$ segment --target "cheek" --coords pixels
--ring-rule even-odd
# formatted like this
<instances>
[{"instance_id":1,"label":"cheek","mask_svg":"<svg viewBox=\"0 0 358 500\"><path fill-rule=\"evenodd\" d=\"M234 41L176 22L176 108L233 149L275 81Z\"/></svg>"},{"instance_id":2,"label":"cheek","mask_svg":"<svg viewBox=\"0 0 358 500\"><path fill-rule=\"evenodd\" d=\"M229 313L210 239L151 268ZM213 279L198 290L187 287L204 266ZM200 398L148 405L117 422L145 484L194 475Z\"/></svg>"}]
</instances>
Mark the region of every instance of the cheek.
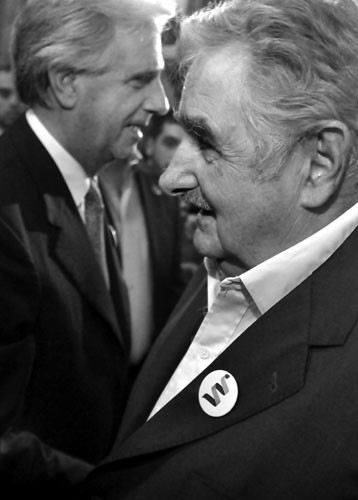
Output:
<instances>
[{"instance_id":1,"label":"cheek","mask_svg":"<svg viewBox=\"0 0 358 500\"><path fill-rule=\"evenodd\" d=\"M166 157L166 153L165 148L161 147L163 146L158 146L155 150L155 157L157 158L161 158Z\"/></svg>"},{"instance_id":2,"label":"cheek","mask_svg":"<svg viewBox=\"0 0 358 500\"><path fill-rule=\"evenodd\" d=\"M217 180L212 202L216 211L217 229L219 237L225 247L237 246L238 241L248 237L251 230L257 223L256 219L257 215L255 208L255 203L252 194L246 192L244 187L240 189L236 182L222 183Z\"/></svg>"},{"instance_id":3,"label":"cheek","mask_svg":"<svg viewBox=\"0 0 358 500\"><path fill-rule=\"evenodd\" d=\"M175 151L166 149L164 149L162 153L162 157L167 161L169 162L173 158Z\"/></svg>"},{"instance_id":4,"label":"cheek","mask_svg":"<svg viewBox=\"0 0 358 500\"><path fill-rule=\"evenodd\" d=\"M106 124L107 128L113 127L114 129L119 127L117 126L124 122L132 115L133 115L139 105L136 100L136 96L130 95L132 96L120 94L120 93L113 95L113 93L108 95L104 103L102 100L102 105L98 107L98 113Z\"/></svg>"},{"instance_id":5,"label":"cheek","mask_svg":"<svg viewBox=\"0 0 358 500\"><path fill-rule=\"evenodd\" d=\"M125 96L122 95L118 97L117 101L117 109L121 110L123 115L129 116L133 114L143 107L144 102L146 101L147 95L146 91L143 90L127 93Z\"/></svg>"}]
</instances>

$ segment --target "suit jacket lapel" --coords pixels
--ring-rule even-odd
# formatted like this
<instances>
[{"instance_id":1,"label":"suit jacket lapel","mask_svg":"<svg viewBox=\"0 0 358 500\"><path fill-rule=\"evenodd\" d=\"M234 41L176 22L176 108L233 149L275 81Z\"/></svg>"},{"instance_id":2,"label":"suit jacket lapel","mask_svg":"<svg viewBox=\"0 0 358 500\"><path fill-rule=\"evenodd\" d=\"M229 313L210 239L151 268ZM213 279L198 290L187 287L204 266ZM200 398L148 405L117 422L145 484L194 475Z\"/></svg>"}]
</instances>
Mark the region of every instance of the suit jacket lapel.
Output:
<instances>
[{"instance_id":1,"label":"suit jacket lapel","mask_svg":"<svg viewBox=\"0 0 358 500\"><path fill-rule=\"evenodd\" d=\"M308 351L311 345L327 346L342 345L357 320L358 308L345 305L352 303L352 296L358 296L358 273L352 273L352 269L358 266L358 229L353 234L331 258L312 275L250 327L202 373L149 421L145 421L161 390L171 375L169 368L175 368L189 341L186 334L186 343L177 340L184 332L186 317L193 318L185 304L179 312L183 317L169 324L156 346L155 351L138 380L124 420L124 430L118 441L120 441L134 431L119 447L115 446L106 462L178 446L211 434L236 423L274 405L298 392L304 386ZM200 385L206 375L218 369L229 371L239 384L239 396L236 405L226 416L216 418L205 415L198 402L198 393ZM139 389L143 383L145 393ZM180 356L175 353L179 346ZM144 405L139 399L144 396ZM135 422L131 427L129 420Z\"/></svg>"},{"instance_id":2,"label":"suit jacket lapel","mask_svg":"<svg viewBox=\"0 0 358 500\"><path fill-rule=\"evenodd\" d=\"M117 337L119 336L119 329L113 305L103 277L100 272L83 223L69 191L59 170L46 150L34 134L23 117L18 123L17 127L11 130L12 141L29 173L33 178L43 198L49 223L53 226L53 236L50 242L52 254L64 269L84 296L111 326Z\"/></svg>"},{"instance_id":3,"label":"suit jacket lapel","mask_svg":"<svg viewBox=\"0 0 358 500\"><path fill-rule=\"evenodd\" d=\"M216 432L273 405L295 393L303 387L308 345L309 323L310 311L308 295L311 287L306 282L294 295L292 294L256 322L246 331L205 370L180 393L122 444L118 455L111 456L110 460L142 454L184 444L188 442ZM226 370L235 378L239 388L239 397L232 411L222 417L216 418L209 416L201 409L198 399L199 387L207 375L216 370ZM147 374L148 379L154 380L157 375ZM302 305L299 311L295 308L298 300ZM150 398L153 407L156 398Z\"/></svg>"},{"instance_id":4,"label":"suit jacket lapel","mask_svg":"<svg viewBox=\"0 0 358 500\"><path fill-rule=\"evenodd\" d=\"M63 199L55 199L50 195L45 194L45 202L47 207L49 222L57 228L57 234L52 249L55 257L59 262L67 271L82 294L110 325L118 339L124 344L111 296L105 282L104 278L92 251L84 225L77 212L74 212Z\"/></svg>"}]
</instances>

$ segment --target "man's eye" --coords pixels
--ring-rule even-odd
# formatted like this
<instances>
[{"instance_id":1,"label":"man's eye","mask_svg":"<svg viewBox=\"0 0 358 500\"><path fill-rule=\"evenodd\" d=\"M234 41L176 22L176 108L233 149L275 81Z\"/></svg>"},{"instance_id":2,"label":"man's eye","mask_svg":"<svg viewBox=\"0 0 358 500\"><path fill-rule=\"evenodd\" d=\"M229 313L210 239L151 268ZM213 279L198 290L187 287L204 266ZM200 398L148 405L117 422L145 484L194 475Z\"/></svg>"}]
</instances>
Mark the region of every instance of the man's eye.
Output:
<instances>
[{"instance_id":1,"label":"man's eye","mask_svg":"<svg viewBox=\"0 0 358 500\"><path fill-rule=\"evenodd\" d=\"M217 158L218 154L216 150L211 144L200 138L198 138L197 142L200 150L206 162L209 163L213 162Z\"/></svg>"},{"instance_id":2,"label":"man's eye","mask_svg":"<svg viewBox=\"0 0 358 500\"><path fill-rule=\"evenodd\" d=\"M12 90L8 89L0 89L0 97L4 99L8 99L10 98L12 94Z\"/></svg>"},{"instance_id":3,"label":"man's eye","mask_svg":"<svg viewBox=\"0 0 358 500\"><path fill-rule=\"evenodd\" d=\"M210 149L212 149L212 147L208 142L204 140L200 137L198 137L197 140L200 150L203 151Z\"/></svg>"},{"instance_id":4,"label":"man's eye","mask_svg":"<svg viewBox=\"0 0 358 500\"><path fill-rule=\"evenodd\" d=\"M151 74L147 74L149 75L142 75L132 79L131 82L132 87L136 89L141 89L148 85L154 80L155 76Z\"/></svg>"},{"instance_id":5,"label":"man's eye","mask_svg":"<svg viewBox=\"0 0 358 500\"><path fill-rule=\"evenodd\" d=\"M172 137L164 137L162 142L164 146L165 146L172 149L178 147L180 143L180 140L176 138Z\"/></svg>"},{"instance_id":6,"label":"man's eye","mask_svg":"<svg viewBox=\"0 0 358 500\"><path fill-rule=\"evenodd\" d=\"M138 89L142 89L148 82L141 79L135 79L137 80L132 80L131 84L133 88Z\"/></svg>"}]
</instances>

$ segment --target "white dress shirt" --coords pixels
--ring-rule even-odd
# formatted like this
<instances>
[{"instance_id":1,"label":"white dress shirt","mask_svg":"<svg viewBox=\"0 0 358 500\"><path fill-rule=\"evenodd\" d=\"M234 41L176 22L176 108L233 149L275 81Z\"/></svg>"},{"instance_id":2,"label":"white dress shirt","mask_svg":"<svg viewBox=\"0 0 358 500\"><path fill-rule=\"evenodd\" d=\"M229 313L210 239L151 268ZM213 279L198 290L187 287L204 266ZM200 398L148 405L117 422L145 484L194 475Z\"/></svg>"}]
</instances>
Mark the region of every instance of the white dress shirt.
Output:
<instances>
[{"instance_id":1,"label":"white dress shirt","mask_svg":"<svg viewBox=\"0 0 358 500\"><path fill-rule=\"evenodd\" d=\"M145 218L139 192L131 170L130 170L119 201L119 207L121 223L121 234L120 239L122 259L123 276L127 286L130 306L131 336L131 348L130 359L133 364L140 362L147 351L149 347L153 330L152 301L153 289L149 250L149 243Z\"/></svg>"},{"instance_id":2,"label":"white dress shirt","mask_svg":"<svg viewBox=\"0 0 358 500\"><path fill-rule=\"evenodd\" d=\"M100 174L100 178L109 196L112 208L111 213L112 221L118 237L118 243L120 250L122 266L122 274L127 287L130 310L131 339L130 362L135 365L141 362L151 343L154 323L152 306L153 296L153 285L152 268L150 256L150 244L145 215L145 207L142 202L138 184L135 173L139 159L136 153L130 161L115 160L106 165Z\"/></svg>"},{"instance_id":3,"label":"white dress shirt","mask_svg":"<svg viewBox=\"0 0 358 500\"><path fill-rule=\"evenodd\" d=\"M332 255L358 225L358 204L356 204L330 224L301 242L263 262L239 276L225 278L220 282L219 269L206 258L208 273L208 312L192 342L151 412L149 419L182 390L207 367L254 322L307 278Z\"/></svg>"}]
</instances>

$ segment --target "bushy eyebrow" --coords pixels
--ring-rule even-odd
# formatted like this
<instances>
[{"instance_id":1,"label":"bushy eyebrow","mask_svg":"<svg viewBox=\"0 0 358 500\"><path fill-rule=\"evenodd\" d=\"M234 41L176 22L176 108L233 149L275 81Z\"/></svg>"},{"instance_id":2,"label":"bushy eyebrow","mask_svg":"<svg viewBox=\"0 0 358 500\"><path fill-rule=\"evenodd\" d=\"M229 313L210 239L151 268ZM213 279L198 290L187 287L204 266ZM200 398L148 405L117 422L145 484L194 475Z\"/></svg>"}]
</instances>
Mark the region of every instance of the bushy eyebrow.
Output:
<instances>
[{"instance_id":1,"label":"bushy eyebrow","mask_svg":"<svg viewBox=\"0 0 358 500\"><path fill-rule=\"evenodd\" d=\"M216 145L216 137L208 124L205 119L201 118L192 118L188 117L177 111L175 111L174 115L179 124L182 126L186 133L195 139L199 139L206 142Z\"/></svg>"}]
</instances>

